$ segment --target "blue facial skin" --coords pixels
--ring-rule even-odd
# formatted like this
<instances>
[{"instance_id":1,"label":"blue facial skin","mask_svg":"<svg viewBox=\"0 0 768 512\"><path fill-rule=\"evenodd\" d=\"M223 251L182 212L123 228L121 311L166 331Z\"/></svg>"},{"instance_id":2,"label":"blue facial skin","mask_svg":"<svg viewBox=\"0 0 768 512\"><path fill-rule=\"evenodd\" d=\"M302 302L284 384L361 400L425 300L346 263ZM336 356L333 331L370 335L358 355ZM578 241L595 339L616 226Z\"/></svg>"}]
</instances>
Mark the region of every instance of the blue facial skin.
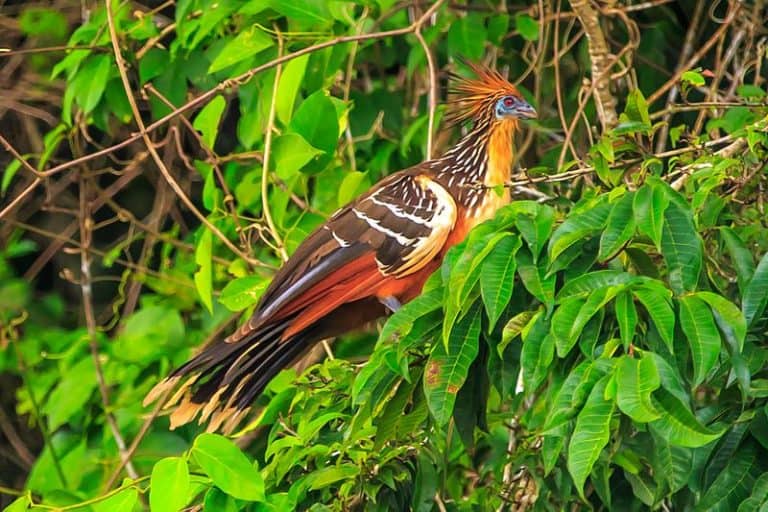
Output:
<instances>
[{"instance_id":1,"label":"blue facial skin","mask_svg":"<svg viewBox=\"0 0 768 512\"><path fill-rule=\"evenodd\" d=\"M498 119L502 119L507 117L511 117L519 119L532 119L537 117L537 113L533 107L520 97L510 95L500 98L497 102L495 108L495 114Z\"/></svg>"}]
</instances>

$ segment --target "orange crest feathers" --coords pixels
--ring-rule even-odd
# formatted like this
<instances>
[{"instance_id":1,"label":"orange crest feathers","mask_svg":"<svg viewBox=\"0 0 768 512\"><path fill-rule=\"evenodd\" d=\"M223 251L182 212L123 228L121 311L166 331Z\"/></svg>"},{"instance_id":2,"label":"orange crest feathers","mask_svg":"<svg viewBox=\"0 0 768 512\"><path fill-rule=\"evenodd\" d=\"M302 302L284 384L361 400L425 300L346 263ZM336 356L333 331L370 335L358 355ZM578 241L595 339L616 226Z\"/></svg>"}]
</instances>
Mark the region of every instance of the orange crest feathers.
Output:
<instances>
[{"instance_id":1,"label":"orange crest feathers","mask_svg":"<svg viewBox=\"0 0 768 512\"><path fill-rule=\"evenodd\" d=\"M453 82L449 89L449 102L450 110L447 116L448 121L452 124L457 124L470 119L476 119L490 113L493 105L499 98L507 95L520 96L519 90L497 71L484 65L463 61L462 63L469 67L477 78L466 78L454 73L450 73Z\"/></svg>"}]
</instances>

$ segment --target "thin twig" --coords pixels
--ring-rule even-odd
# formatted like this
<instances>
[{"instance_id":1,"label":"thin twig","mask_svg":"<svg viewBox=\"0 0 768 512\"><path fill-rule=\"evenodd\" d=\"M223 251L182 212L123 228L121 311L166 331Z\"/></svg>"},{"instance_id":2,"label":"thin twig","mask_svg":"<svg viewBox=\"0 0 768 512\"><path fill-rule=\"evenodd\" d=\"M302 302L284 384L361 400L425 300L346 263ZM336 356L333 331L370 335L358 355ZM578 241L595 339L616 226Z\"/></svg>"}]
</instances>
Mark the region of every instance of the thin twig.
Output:
<instances>
[{"instance_id":1,"label":"thin twig","mask_svg":"<svg viewBox=\"0 0 768 512\"><path fill-rule=\"evenodd\" d=\"M282 70L282 66L278 65L276 68L270 103L263 154L261 185L262 207L264 217L269 231L276 245L276 248L282 260L287 262L288 256L283 241L274 222L270 211L268 190L269 184L269 168L276 110L276 101L278 93L278 88ZM278 56L282 55L283 43L282 35L277 30L278 46Z\"/></svg>"}]
</instances>

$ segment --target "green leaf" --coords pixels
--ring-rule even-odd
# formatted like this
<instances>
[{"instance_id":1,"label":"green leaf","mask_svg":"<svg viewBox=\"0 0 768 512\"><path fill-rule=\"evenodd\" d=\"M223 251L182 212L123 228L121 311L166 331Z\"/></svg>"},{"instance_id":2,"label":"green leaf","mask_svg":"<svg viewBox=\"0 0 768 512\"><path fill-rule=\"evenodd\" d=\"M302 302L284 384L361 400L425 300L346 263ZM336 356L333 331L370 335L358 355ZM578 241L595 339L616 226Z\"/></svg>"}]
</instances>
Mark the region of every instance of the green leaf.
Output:
<instances>
[{"instance_id":1,"label":"green leaf","mask_svg":"<svg viewBox=\"0 0 768 512\"><path fill-rule=\"evenodd\" d=\"M11 183L13 178L21 167L22 161L18 159L12 159L3 171L2 182L0 185L0 194L4 195Z\"/></svg>"},{"instance_id":2,"label":"green leaf","mask_svg":"<svg viewBox=\"0 0 768 512\"><path fill-rule=\"evenodd\" d=\"M669 297L654 290L646 288L637 288L632 291L634 295L645 308L664 342L671 353L673 353L673 341L675 321L675 316L669 301Z\"/></svg>"},{"instance_id":3,"label":"green leaf","mask_svg":"<svg viewBox=\"0 0 768 512\"><path fill-rule=\"evenodd\" d=\"M205 433L200 435L195 439L191 452L194 459L211 479L216 486L226 493L236 498L249 501L264 501L264 482L260 473L234 443L225 437L215 434Z\"/></svg>"},{"instance_id":4,"label":"green leaf","mask_svg":"<svg viewBox=\"0 0 768 512\"><path fill-rule=\"evenodd\" d=\"M339 135L339 127L336 107L324 91L318 90L303 101L295 112L289 126L291 132L299 134L313 147L324 152L313 157L307 165L305 170L313 173L321 171L331 159L332 155L335 151Z\"/></svg>"},{"instance_id":5,"label":"green leaf","mask_svg":"<svg viewBox=\"0 0 768 512\"><path fill-rule=\"evenodd\" d=\"M260 276L251 275L253 276L246 276L229 281L219 296L219 302L221 303L231 311L241 311L257 303L269 284L268 280Z\"/></svg>"},{"instance_id":6,"label":"green leaf","mask_svg":"<svg viewBox=\"0 0 768 512\"><path fill-rule=\"evenodd\" d=\"M91 56L77 73L76 77L72 82L70 86L75 92L77 102L86 115L93 111L100 101L105 91L113 65L111 57L107 55L102 54Z\"/></svg>"},{"instance_id":7,"label":"green leaf","mask_svg":"<svg viewBox=\"0 0 768 512\"><path fill-rule=\"evenodd\" d=\"M277 92L275 103L275 110L278 119L285 124L288 124L291 120L298 92L302 82L310 55L304 55L296 58L288 62L282 71Z\"/></svg>"},{"instance_id":8,"label":"green leaf","mask_svg":"<svg viewBox=\"0 0 768 512\"><path fill-rule=\"evenodd\" d=\"M488 229L477 229L472 231L464 244L460 253L453 266L449 267L450 273L448 277L444 301L445 319L443 325L443 339L446 344L455 322L461 312L465 311L472 292L480 279L483 262L498 243L503 239L512 237L512 233L504 232L497 233Z\"/></svg>"},{"instance_id":9,"label":"green leaf","mask_svg":"<svg viewBox=\"0 0 768 512\"><path fill-rule=\"evenodd\" d=\"M628 350L633 341L638 318L637 312L631 292L627 291L623 291L617 295L615 303L615 309L617 321L619 325L620 336L625 349Z\"/></svg>"},{"instance_id":10,"label":"green leaf","mask_svg":"<svg viewBox=\"0 0 768 512\"><path fill-rule=\"evenodd\" d=\"M133 512L139 503L139 494L135 487L128 487L104 500L93 504L93 512ZM4 512L8 512L7 508Z\"/></svg>"},{"instance_id":11,"label":"green leaf","mask_svg":"<svg viewBox=\"0 0 768 512\"><path fill-rule=\"evenodd\" d=\"M650 128L651 123L648 111L648 105L640 89L632 89L627 96L626 105L621 121L626 120L639 123Z\"/></svg>"},{"instance_id":12,"label":"green leaf","mask_svg":"<svg viewBox=\"0 0 768 512\"><path fill-rule=\"evenodd\" d=\"M253 56L267 48L271 47L274 43L270 36L255 25L251 25L250 27L242 31L225 45L214 59L208 69L208 73L214 73Z\"/></svg>"},{"instance_id":13,"label":"green leaf","mask_svg":"<svg viewBox=\"0 0 768 512\"><path fill-rule=\"evenodd\" d=\"M193 124L194 128L202 133L202 140L209 148L213 148L217 137L220 120L226 104L223 96L219 95L213 98L197 115Z\"/></svg>"},{"instance_id":14,"label":"green leaf","mask_svg":"<svg viewBox=\"0 0 768 512\"><path fill-rule=\"evenodd\" d=\"M197 291L202 303L211 314L213 310L212 293L213 265L212 254L213 235L209 229L203 227L203 231L195 251L195 261L199 268L194 275L194 280Z\"/></svg>"},{"instance_id":15,"label":"green leaf","mask_svg":"<svg viewBox=\"0 0 768 512\"><path fill-rule=\"evenodd\" d=\"M95 367L92 357L88 355L66 370L43 407L43 411L48 415L49 430L53 431L66 424L74 415L83 411L83 407L91 396L97 385Z\"/></svg>"},{"instance_id":16,"label":"green leaf","mask_svg":"<svg viewBox=\"0 0 768 512\"><path fill-rule=\"evenodd\" d=\"M335 483L357 477L360 473L360 467L350 463L340 464L341 465L321 468L313 471L304 479L303 484L312 490L323 489Z\"/></svg>"},{"instance_id":17,"label":"green leaf","mask_svg":"<svg viewBox=\"0 0 768 512\"><path fill-rule=\"evenodd\" d=\"M160 460L154 466L151 473L149 501L152 512L178 512L187 502L189 493L190 477L186 460L179 457L169 457Z\"/></svg>"},{"instance_id":18,"label":"green leaf","mask_svg":"<svg viewBox=\"0 0 768 512\"><path fill-rule=\"evenodd\" d=\"M23 512L28 510L32 502L31 501L29 495L25 495L20 497L15 500L9 505L3 509L3 512Z\"/></svg>"},{"instance_id":19,"label":"green leaf","mask_svg":"<svg viewBox=\"0 0 768 512\"><path fill-rule=\"evenodd\" d=\"M521 355L521 364L524 385L527 392L532 393L547 376L549 367L553 360L555 347L554 337L549 334L550 326L543 312L539 311L528 323L522 333L523 345Z\"/></svg>"},{"instance_id":20,"label":"green leaf","mask_svg":"<svg viewBox=\"0 0 768 512\"><path fill-rule=\"evenodd\" d=\"M686 82L694 86L701 86L705 85L705 80L702 74L696 70L689 70L682 73L681 78L681 82Z\"/></svg>"},{"instance_id":21,"label":"green leaf","mask_svg":"<svg viewBox=\"0 0 768 512\"><path fill-rule=\"evenodd\" d=\"M554 292L556 275L545 276L546 270L537 266L534 263L530 252L525 249L521 249L516 253L517 271L525 288L537 299L545 305L550 306L554 305Z\"/></svg>"},{"instance_id":22,"label":"green leaf","mask_svg":"<svg viewBox=\"0 0 768 512\"><path fill-rule=\"evenodd\" d=\"M669 199L662 187L651 183L647 183L636 191L633 202L633 209L635 222L639 231L647 236L653 241L657 248L661 247L662 232L664 221L664 214L669 204Z\"/></svg>"},{"instance_id":23,"label":"green leaf","mask_svg":"<svg viewBox=\"0 0 768 512\"><path fill-rule=\"evenodd\" d=\"M658 464L655 468L658 475L663 475L669 487L669 492L674 493L686 486L691 475L692 463L692 449L679 446L674 446L668 442L656 432L652 430L651 432L654 442L655 450Z\"/></svg>"},{"instance_id":24,"label":"green leaf","mask_svg":"<svg viewBox=\"0 0 768 512\"><path fill-rule=\"evenodd\" d=\"M598 261L605 261L614 257L634 235L635 229L635 220L633 216L633 207L634 193L627 193L614 204L608 217L606 227L600 239L600 246L598 256Z\"/></svg>"},{"instance_id":25,"label":"green leaf","mask_svg":"<svg viewBox=\"0 0 768 512\"><path fill-rule=\"evenodd\" d=\"M604 399L607 384L609 376L605 376L596 383L577 419L575 428L568 447L567 462L568 470L580 495L584 499L584 484L600 454L609 441L610 433L610 422L615 408L614 401Z\"/></svg>"},{"instance_id":26,"label":"green leaf","mask_svg":"<svg viewBox=\"0 0 768 512\"><path fill-rule=\"evenodd\" d=\"M281 0L266 0L267 5L272 9L283 15L289 20L294 20L305 24L325 26L332 21L328 2L324 0L297 0L289 2Z\"/></svg>"},{"instance_id":27,"label":"green leaf","mask_svg":"<svg viewBox=\"0 0 768 512\"><path fill-rule=\"evenodd\" d=\"M456 395L466 380L470 366L478 354L481 323L481 316L479 307L473 307L464 317L456 323L448 338L447 345L436 343L425 367L424 377L423 381L425 394L429 408L437 424L443 426L447 424L453 413Z\"/></svg>"},{"instance_id":28,"label":"green leaf","mask_svg":"<svg viewBox=\"0 0 768 512\"><path fill-rule=\"evenodd\" d=\"M695 448L711 443L722 435L724 431L714 431L702 425L685 404L663 388L659 388L654 394L652 402L661 415L660 418L650 423L651 427L663 438L668 442L673 445Z\"/></svg>"},{"instance_id":29,"label":"green leaf","mask_svg":"<svg viewBox=\"0 0 768 512\"><path fill-rule=\"evenodd\" d=\"M593 292L598 289L605 288L612 286L620 287L631 283L637 278L627 272L614 270L599 270L584 274L567 281L558 294L557 300L560 301L570 296Z\"/></svg>"},{"instance_id":30,"label":"green leaf","mask_svg":"<svg viewBox=\"0 0 768 512\"><path fill-rule=\"evenodd\" d=\"M740 353L743 349L747 328L746 320L737 306L722 296L709 292L702 291L695 293L695 296L705 301L712 309L716 320L722 331L726 334L726 338L733 341L732 346Z\"/></svg>"},{"instance_id":31,"label":"green leaf","mask_svg":"<svg viewBox=\"0 0 768 512\"><path fill-rule=\"evenodd\" d=\"M539 37L539 25L538 21L527 14L520 12L515 15L515 26L517 30L524 39L528 41L536 41Z\"/></svg>"},{"instance_id":32,"label":"green leaf","mask_svg":"<svg viewBox=\"0 0 768 512\"><path fill-rule=\"evenodd\" d=\"M558 356L562 358L566 356L578 339L582 331L590 319L608 302L618 293L619 289L613 286L594 290L586 299L579 297L570 297L564 300L554 313L552 320L552 333L555 339Z\"/></svg>"},{"instance_id":33,"label":"green leaf","mask_svg":"<svg viewBox=\"0 0 768 512\"><path fill-rule=\"evenodd\" d=\"M761 319L766 307L768 304L768 252L762 258L759 263L743 294L742 301L742 310L748 326L751 326Z\"/></svg>"},{"instance_id":34,"label":"green leaf","mask_svg":"<svg viewBox=\"0 0 768 512\"><path fill-rule=\"evenodd\" d=\"M619 409L635 421L642 423L652 421L659 418L659 413L653 406L651 400L651 393L660 387L661 383L654 359L645 355L639 359L626 355L620 358L616 367L616 374L617 394L616 398Z\"/></svg>"},{"instance_id":35,"label":"green leaf","mask_svg":"<svg viewBox=\"0 0 768 512\"><path fill-rule=\"evenodd\" d=\"M531 211L521 211L517 216L515 224L529 247L534 262L537 261L541 251L550 235L554 224L555 216L555 212L553 208L547 205L542 205L534 202L531 206ZM521 207L522 202L514 202L510 207Z\"/></svg>"},{"instance_id":36,"label":"green leaf","mask_svg":"<svg viewBox=\"0 0 768 512\"><path fill-rule=\"evenodd\" d=\"M605 368L596 362L588 361L581 361L567 376L556 396L547 416L544 427L545 431L553 431L572 419L582 407L589 394L600 379L606 375Z\"/></svg>"},{"instance_id":37,"label":"green leaf","mask_svg":"<svg viewBox=\"0 0 768 512\"><path fill-rule=\"evenodd\" d=\"M536 311L525 311L516 315L509 320L502 331L502 339L497 348L498 353L500 358L503 358L503 352L510 342L516 337L520 335L525 327L533 317Z\"/></svg>"},{"instance_id":38,"label":"green leaf","mask_svg":"<svg viewBox=\"0 0 768 512\"><path fill-rule=\"evenodd\" d=\"M733 229L724 226L719 228L721 236L737 274L738 285L743 297L747 285L751 280L755 270L753 255Z\"/></svg>"},{"instance_id":39,"label":"green leaf","mask_svg":"<svg viewBox=\"0 0 768 512\"><path fill-rule=\"evenodd\" d=\"M688 291L694 291L697 285L702 264L702 244L694 225L689 211L684 210L677 202L671 200L664 213L664 222L662 231L661 250L667 266L669 283L673 291L678 294Z\"/></svg>"},{"instance_id":40,"label":"green leaf","mask_svg":"<svg viewBox=\"0 0 768 512\"><path fill-rule=\"evenodd\" d=\"M461 55L473 60L481 59L483 53L486 36L485 24L483 18L476 14L471 13L455 22L450 25L447 36L447 46L450 53L454 55Z\"/></svg>"},{"instance_id":41,"label":"green leaf","mask_svg":"<svg viewBox=\"0 0 768 512\"><path fill-rule=\"evenodd\" d=\"M482 299L489 317L489 333L493 329L512 296L516 266L515 256L521 245L520 239L515 236L503 238L499 241L481 265L480 278L480 284Z\"/></svg>"},{"instance_id":42,"label":"green leaf","mask_svg":"<svg viewBox=\"0 0 768 512\"><path fill-rule=\"evenodd\" d=\"M730 512L736 510L741 502L750 495L757 477L761 472L761 466L757 456L757 451L753 443L745 443L734 455L726 467L718 476L713 483L709 486L694 510L702 512Z\"/></svg>"},{"instance_id":43,"label":"green leaf","mask_svg":"<svg viewBox=\"0 0 768 512\"><path fill-rule=\"evenodd\" d=\"M369 187L371 183L364 181L368 174L366 173L355 171L346 173L339 188L338 197L338 206L342 207L348 204ZM362 184L365 188L361 187Z\"/></svg>"},{"instance_id":44,"label":"green leaf","mask_svg":"<svg viewBox=\"0 0 768 512\"><path fill-rule=\"evenodd\" d=\"M569 215L566 219L555 231L549 241L549 251L550 261L554 262L556 258L577 241L581 241L596 232L601 230L605 224L611 209L611 205L606 201L602 201L583 211Z\"/></svg>"},{"instance_id":45,"label":"green leaf","mask_svg":"<svg viewBox=\"0 0 768 512\"><path fill-rule=\"evenodd\" d=\"M679 298L680 316L681 327L687 338L690 345L694 371L694 386L702 383L717 362L721 347L721 340L710 309L700 298L691 295Z\"/></svg>"},{"instance_id":46,"label":"green leaf","mask_svg":"<svg viewBox=\"0 0 768 512\"><path fill-rule=\"evenodd\" d=\"M284 180L292 178L297 172L314 159L323 154L323 151L316 148L306 141L302 136L297 133L285 133L275 138L272 143L272 156L273 166L278 177Z\"/></svg>"}]
</instances>

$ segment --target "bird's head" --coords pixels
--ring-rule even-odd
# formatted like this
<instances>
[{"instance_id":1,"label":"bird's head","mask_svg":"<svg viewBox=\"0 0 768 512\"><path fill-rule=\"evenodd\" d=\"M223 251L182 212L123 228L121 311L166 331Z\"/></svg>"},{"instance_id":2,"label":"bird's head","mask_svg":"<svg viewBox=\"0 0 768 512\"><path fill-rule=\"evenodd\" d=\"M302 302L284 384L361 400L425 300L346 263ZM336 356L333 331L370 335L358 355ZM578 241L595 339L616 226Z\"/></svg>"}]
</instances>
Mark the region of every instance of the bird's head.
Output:
<instances>
[{"instance_id":1,"label":"bird's head","mask_svg":"<svg viewBox=\"0 0 768 512\"><path fill-rule=\"evenodd\" d=\"M491 124L513 120L537 118L537 112L522 96L518 89L497 71L479 64L467 63L477 78L467 78L453 75L454 82L450 90L452 110L449 117L452 122L460 123L466 120L481 121L487 121Z\"/></svg>"}]
</instances>

